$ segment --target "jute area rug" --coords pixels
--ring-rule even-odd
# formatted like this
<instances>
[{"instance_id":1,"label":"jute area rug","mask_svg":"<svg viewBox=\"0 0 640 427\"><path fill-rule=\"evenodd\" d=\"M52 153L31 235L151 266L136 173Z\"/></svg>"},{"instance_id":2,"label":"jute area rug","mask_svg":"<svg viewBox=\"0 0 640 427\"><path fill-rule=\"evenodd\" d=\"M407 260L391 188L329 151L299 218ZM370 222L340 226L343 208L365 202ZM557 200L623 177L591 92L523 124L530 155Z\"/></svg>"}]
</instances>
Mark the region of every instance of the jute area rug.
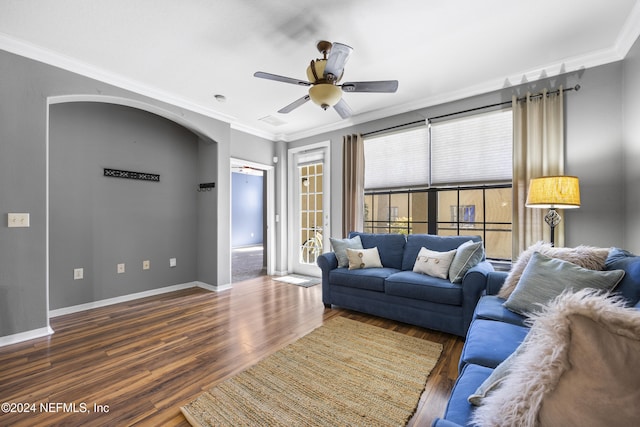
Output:
<instances>
[{"instance_id":1,"label":"jute area rug","mask_svg":"<svg viewBox=\"0 0 640 427\"><path fill-rule=\"evenodd\" d=\"M442 345L341 317L328 320L324 325L246 370L212 388L181 409L188 422L194 426L402 426L413 416L428 376L442 353Z\"/></svg>"}]
</instances>

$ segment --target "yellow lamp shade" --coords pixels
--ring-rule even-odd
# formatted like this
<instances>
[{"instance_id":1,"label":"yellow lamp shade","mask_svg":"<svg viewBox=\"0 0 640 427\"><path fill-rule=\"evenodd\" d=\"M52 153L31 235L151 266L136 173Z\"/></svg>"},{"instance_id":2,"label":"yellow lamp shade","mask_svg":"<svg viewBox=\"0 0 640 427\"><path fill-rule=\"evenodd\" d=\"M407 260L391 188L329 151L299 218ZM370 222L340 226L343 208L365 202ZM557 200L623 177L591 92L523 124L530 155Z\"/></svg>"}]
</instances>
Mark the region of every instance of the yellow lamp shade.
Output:
<instances>
[{"instance_id":1,"label":"yellow lamp shade","mask_svg":"<svg viewBox=\"0 0 640 427\"><path fill-rule=\"evenodd\" d=\"M580 202L579 179L574 176L547 176L545 177L535 178L530 180L529 189L526 202L526 207L557 209L580 208Z\"/></svg>"}]
</instances>

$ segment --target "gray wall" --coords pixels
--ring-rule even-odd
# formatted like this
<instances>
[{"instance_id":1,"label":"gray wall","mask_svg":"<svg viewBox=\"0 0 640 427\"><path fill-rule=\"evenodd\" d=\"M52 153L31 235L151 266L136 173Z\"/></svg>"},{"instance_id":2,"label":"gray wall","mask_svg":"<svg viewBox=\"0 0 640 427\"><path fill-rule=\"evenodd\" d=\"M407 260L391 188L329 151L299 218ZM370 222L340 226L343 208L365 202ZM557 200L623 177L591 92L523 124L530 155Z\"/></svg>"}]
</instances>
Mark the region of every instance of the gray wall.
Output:
<instances>
[{"instance_id":1,"label":"gray wall","mask_svg":"<svg viewBox=\"0 0 640 427\"><path fill-rule=\"evenodd\" d=\"M50 194L50 309L57 309L196 280L197 216L197 171L198 137L183 127L151 113L120 105L76 102L51 105L49 142ZM140 181L102 176L104 168L160 174L160 182ZM84 268L84 280L73 280L73 268ZM117 274L116 265L125 263L125 274ZM142 260L150 260L150 270L142 270ZM177 258L176 268L169 268L169 258Z\"/></svg>"},{"instance_id":2,"label":"gray wall","mask_svg":"<svg viewBox=\"0 0 640 427\"><path fill-rule=\"evenodd\" d=\"M625 59L623 70L623 151L625 176L624 184L626 216L625 221L625 246L636 253L640 253L640 121L640 39L638 39Z\"/></svg>"},{"instance_id":3,"label":"gray wall","mask_svg":"<svg viewBox=\"0 0 640 427\"><path fill-rule=\"evenodd\" d=\"M638 175L630 165L639 164L638 139L640 134L637 130L638 104L638 46L637 42L629 61L622 61L521 85L512 86L507 82L505 89L458 101L426 108L377 121L357 125L344 129L291 142L288 147L298 147L330 139L332 145L331 198L331 235L339 238L341 234L342 136L351 133L365 133L445 114L510 100L513 94L520 96L529 91L536 93L545 88L572 87L579 83L582 87L579 92L568 92L565 97L566 125L566 158L565 173L579 176L581 183L581 209L564 211L566 246L574 246L582 244L608 247L613 246L625 247L640 252L640 244L637 238L630 242L629 233L633 228L636 234L640 233L638 222ZM628 141L623 146L623 108L626 109L627 124L625 134ZM636 209L628 209L626 205L635 199ZM629 108L636 112L633 116L628 112Z\"/></svg>"},{"instance_id":4,"label":"gray wall","mask_svg":"<svg viewBox=\"0 0 640 427\"><path fill-rule=\"evenodd\" d=\"M47 219L47 152L49 103L67 102L67 97L87 97L109 103L122 103L149 111L178 123L198 135L195 171L197 182L216 182L215 192L198 193L196 205L197 214L196 273L173 279L181 282L188 277L213 286L229 285L231 274L230 247L230 162L232 145L237 156L248 156L255 162L271 164L275 145L270 141L234 130L227 123L54 67L0 50L0 168L0 309L0 338L26 332L31 336L46 333L48 326ZM27 228L8 228L6 215L10 212L28 212L31 216L31 226ZM128 288L127 283L114 285L121 290Z\"/></svg>"}]
</instances>

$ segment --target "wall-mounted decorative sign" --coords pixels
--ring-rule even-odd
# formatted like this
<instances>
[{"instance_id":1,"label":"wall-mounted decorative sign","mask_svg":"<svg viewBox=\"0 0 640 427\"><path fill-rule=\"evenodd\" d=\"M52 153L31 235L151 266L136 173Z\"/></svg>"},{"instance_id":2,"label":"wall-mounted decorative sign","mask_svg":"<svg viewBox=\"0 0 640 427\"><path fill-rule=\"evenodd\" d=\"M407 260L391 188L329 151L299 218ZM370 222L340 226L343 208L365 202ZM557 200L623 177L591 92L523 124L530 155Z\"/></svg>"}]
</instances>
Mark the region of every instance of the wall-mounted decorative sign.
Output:
<instances>
[{"instance_id":1,"label":"wall-mounted decorative sign","mask_svg":"<svg viewBox=\"0 0 640 427\"><path fill-rule=\"evenodd\" d=\"M215 188L215 183L213 182L209 183L200 183L198 188L197 191L199 192L208 191L212 191L213 188Z\"/></svg>"},{"instance_id":2,"label":"wall-mounted decorative sign","mask_svg":"<svg viewBox=\"0 0 640 427\"><path fill-rule=\"evenodd\" d=\"M160 175L141 172L136 172L119 170L104 168L104 176L109 177L123 178L130 179L159 182L160 178Z\"/></svg>"}]
</instances>

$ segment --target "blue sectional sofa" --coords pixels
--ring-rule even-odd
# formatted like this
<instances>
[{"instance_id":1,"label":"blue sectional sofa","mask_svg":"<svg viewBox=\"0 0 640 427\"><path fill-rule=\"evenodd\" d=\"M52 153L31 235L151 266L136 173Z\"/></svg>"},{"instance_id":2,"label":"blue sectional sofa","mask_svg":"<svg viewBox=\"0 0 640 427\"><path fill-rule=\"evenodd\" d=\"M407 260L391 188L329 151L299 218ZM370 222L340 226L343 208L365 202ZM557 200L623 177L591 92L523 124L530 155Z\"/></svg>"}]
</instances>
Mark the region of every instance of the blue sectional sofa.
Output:
<instances>
[{"instance_id":1,"label":"blue sectional sofa","mask_svg":"<svg viewBox=\"0 0 640 427\"><path fill-rule=\"evenodd\" d=\"M406 236L399 234L375 234L352 232L349 237L359 236L363 248L378 248L382 268L351 269L339 266L335 252L322 253L317 262L322 271L322 299L326 307L337 306L452 334L464 337L471 322L475 306L485 288L488 273L494 271L492 265L484 259L467 271L460 283L452 283L446 279L434 277L412 271L418 254L423 247L438 252L450 251L471 240L475 242L481 241L480 236L443 236L420 234Z\"/></svg>"},{"instance_id":2,"label":"blue sectional sofa","mask_svg":"<svg viewBox=\"0 0 640 427\"><path fill-rule=\"evenodd\" d=\"M527 335L530 329L525 321L525 317L509 310L502 305L506 300L497 296L508 274L504 272L489 272L487 278L486 295L482 296L478 302L473 317L473 321L468 331L459 363L459 375L451 394L443 417L434 421L433 427L448 427L474 425L469 422L475 407L469 403L468 399L491 374L495 368L515 351ZM624 270L625 274L612 292L623 296L626 305L640 311L640 257L618 248L612 248L605 264L605 270ZM577 389L576 394L581 395Z\"/></svg>"}]
</instances>

